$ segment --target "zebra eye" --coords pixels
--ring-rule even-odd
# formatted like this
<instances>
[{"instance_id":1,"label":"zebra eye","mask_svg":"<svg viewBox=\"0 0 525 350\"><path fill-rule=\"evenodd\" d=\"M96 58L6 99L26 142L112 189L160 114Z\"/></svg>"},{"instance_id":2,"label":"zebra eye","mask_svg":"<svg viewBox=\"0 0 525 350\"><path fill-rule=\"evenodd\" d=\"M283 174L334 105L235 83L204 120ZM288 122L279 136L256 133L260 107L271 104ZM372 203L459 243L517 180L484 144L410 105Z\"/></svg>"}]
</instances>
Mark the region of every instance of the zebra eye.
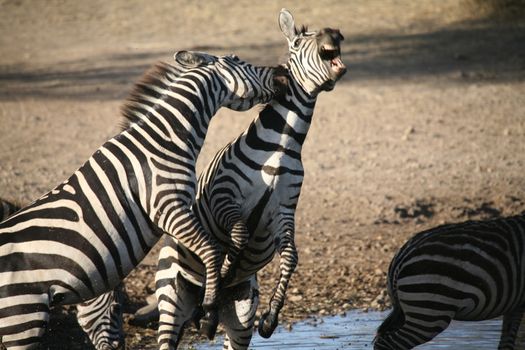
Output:
<instances>
[{"instance_id":1,"label":"zebra eye","mask_svg":"<svg viewBox=\"0 0 525 350\"><path fill-rule=\"evenodd\" d=\"M292 46L294 47L298 47L299 44L301 40L300 38L297 38L293 41Z\"/></svg>"},{"instance_id":2,"label":"zebra eye","mask_svg":"<svg viewBox=\"0 0 525 350\"><path fill-rule=\"evenodd\" d=\"M320 53L320 55L321 59L326 60L332 60L339 56L339 50L335 49L329 49L321 48Z\"/></svg>"}]
</instances>

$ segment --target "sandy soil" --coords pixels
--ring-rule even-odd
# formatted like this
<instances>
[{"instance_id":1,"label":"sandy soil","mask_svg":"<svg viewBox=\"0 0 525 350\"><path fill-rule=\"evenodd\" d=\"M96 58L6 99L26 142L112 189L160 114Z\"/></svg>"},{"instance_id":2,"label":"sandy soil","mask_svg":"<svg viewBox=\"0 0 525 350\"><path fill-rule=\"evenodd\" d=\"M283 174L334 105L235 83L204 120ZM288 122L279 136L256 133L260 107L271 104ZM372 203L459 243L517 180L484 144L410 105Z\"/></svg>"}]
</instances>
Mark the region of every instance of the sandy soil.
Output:
<instances>
[{"instance_id":1,"label":"sandy soil","mask_svg":"<svg viewBox=\"0 0 525 350\"><path fill-rule=\"evenodd\" d=\"M174 51L188 48L219 54L234 53L256 64L274 64L282 61L286 48L277 24L277 14L281 7L290 8L298 24L307 23L314 29L328 26L340 28L345 37L342 56L350 71L334 91L319 96L314 121L303 152L306 176L297 216L297 243L300 255L300 265L292 283L282 319L284 324L311 315L337 314L352 308L383 308L389 305L384 293L386 269L397 248L413 233L442 223L522 213L525 209L525 143L525 22L496 20L472 6L471 0L383 1L271 1L259 2L218 0L212 3L181 1L152 2L128 1L40 1L0 0L0 196L28 203L69 176L105 140L118 132L119 107L136 78L157 60L170 60ZM241 114L221 109L210 128L199 166L206 164L217 149L242 131L255 116L256 110ZM144 297L152 291L156 249L126 281L130 300L126 308L131 312L144 303ZM68 313L62 313L48 338L51 348L83 348L86 342ZM129 348L155 347L154 331L126 326ZM276 277L276 264L272 264L260 274L263 309Z\"/></svg>"}]
</instances>

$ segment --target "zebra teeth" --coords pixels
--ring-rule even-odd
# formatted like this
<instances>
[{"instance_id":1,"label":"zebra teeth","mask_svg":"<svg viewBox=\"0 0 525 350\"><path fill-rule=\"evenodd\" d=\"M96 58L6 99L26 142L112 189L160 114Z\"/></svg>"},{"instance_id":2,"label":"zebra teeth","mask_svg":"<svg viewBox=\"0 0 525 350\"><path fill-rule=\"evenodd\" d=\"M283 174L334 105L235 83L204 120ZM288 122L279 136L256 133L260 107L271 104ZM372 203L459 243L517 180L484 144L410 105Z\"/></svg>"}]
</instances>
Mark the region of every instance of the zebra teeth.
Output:
<instances>
[{"instance_id":1,"label":"zebra teeth","mask_svg":"<svg viewBox=\"0 0 525 350\"><path fill-rule=\"evenodd\" d=\"M337 57L331 60L330 62L330 66L333 71L337 74L338 78L345 74L347 69L346 68L339 55Z\"/></svg>"}]
</instances>

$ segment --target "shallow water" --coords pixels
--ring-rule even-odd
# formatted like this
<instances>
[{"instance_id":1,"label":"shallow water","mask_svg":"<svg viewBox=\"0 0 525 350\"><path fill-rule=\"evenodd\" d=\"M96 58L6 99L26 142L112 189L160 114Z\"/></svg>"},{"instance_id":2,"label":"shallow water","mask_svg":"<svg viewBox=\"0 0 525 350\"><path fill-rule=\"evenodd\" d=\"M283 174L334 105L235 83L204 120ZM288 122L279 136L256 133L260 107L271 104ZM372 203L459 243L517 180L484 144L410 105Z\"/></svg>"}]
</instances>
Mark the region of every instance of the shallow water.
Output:
<instances>
[{"instance_id":1,"label":"shallow water","mask_svg":"<svg viewBox=\"0 0 525 350\"><path fill-rule=\"evenodd\" d=\"M316 320L309 320L295 324L290 332L280 326L270 339L261 338L256 332L253 337L250 349L256 350L263 349L267 350L296 349L312 350L317 349L327 350L344 349L372 349L372 341L377 328L389 312L359 312L353 311L344 316L328 317ZM463 322L455 321L442 333L432 341L416 348L418 349L456 349L469 350L496 349L499 340L501 325L500 319L477 322ZM222 337L218 337L214 343L201 344L194 346L199 350L212 350L222 349Z\"/></svg>"}]
</instances>

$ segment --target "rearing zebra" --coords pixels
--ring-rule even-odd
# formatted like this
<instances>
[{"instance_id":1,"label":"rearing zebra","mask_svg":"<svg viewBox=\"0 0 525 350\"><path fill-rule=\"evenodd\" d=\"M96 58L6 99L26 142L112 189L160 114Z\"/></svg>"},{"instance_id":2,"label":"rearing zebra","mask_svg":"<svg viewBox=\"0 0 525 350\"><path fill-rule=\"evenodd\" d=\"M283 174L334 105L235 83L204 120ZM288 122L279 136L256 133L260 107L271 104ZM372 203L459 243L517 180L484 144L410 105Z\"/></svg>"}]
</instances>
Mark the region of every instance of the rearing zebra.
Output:
<instances>
[{"instance_id":1,"label":"rearing zebra","mask_svg":"<svg viewBox=\"0 0 525 350\"><path fill-rule=\"evenodd\" d=\"M295 210L299 197L304 173L301 157L302 146L309 129L318 92L331 90L346 70L340 58L340 41L344 39L338 30L326 28L317 32L296 29L292 15L283 9L279 17L280 27L288 42L290 57L286 65L290 73L288 87L284 96L274 98L239 137L220 151L200 176L197 199L193 207L195 215L207 230L211 232L223 248L224 254L233 259L224 263L222 273L226 274L224 286L219 295L219 315L227 333L224 349L247 349L250 343L258 300L256 272L272 260L275 250L280 254L280 276L268 309L260 321L259 332L263 337L270 337L278 323L278 314L283 306L287 287L298 261L298 256L294 241L295 229ZM194 292L205 282L205 269L199 259L175 239L167 238L160 253L156 283L159 313L159 349L172 349L178 347L183 325L193 317L198 309L198 299Z\"/></svg>"},{"instance_id":2,"label":"rearing zebra","mask_svg":"<svg viewBox=\"0 0 525 350\"><path fill-rule=\"evenodd\" d=\"M179 52L174 56L185 68L163 64L157 65L136 88L133 98L124 111L129 121L124 130L101 146L85 164L60 185L0 224L0 341L6 348L30 349L39 343L47 325L50 305L73 304L94 298L113 289L143 258L163 233L171 235L202 259L206 267L205 307L214 307L221 256L214 241L195 218L190 206L194 200L196 186L195 163L203 143L211 117L222 106L237 110L246 110L258 103L266 102L274 96L274 68L255 67L232 56L217 57L201 53ZM210 324L213 329L214 313L210 312Z\"/></svg>"},{"instance_id":3,"label":"rearing zebra","mask_svg":"<svg viewBox=\"0 0 525 350\"><path fill-rule=\"evenodd\" d=\"M405 243L392 260L388 275L388 289L393 305L393 310L379 328L373 349L411 349L418 345L429 341L448 327L452 319L470 321L484 320L503 315L503 327L498 349L515 349L515 340L525 309L525 215L485 221L471 221L441 226L419 233Z\"/></svg>"}]
</instances>

